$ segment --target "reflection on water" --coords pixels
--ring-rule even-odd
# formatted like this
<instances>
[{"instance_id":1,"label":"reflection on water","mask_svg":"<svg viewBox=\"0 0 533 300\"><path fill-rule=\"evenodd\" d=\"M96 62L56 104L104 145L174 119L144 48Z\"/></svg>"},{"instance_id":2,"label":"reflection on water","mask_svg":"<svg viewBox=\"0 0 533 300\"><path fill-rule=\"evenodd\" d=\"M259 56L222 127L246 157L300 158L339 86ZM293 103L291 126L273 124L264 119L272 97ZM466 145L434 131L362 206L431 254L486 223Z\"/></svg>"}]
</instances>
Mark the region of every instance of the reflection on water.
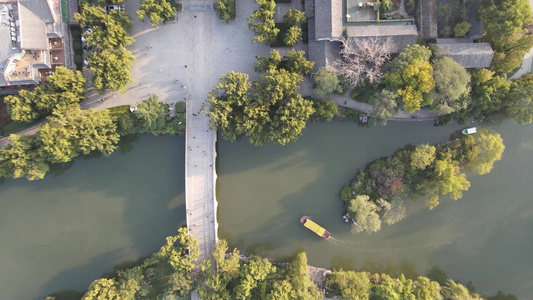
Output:
<instances>
[{"instance_id":1,"label":"reflection on water","mask_svg":"<svg viewBox=\"0 0 533 300\"><path fill-rule=\"evenodd\" d=\"M533 240L529 233L533 231L533 186L530 182L533 175L531 148L533 144L533 125L516 125L509 122L494 127L502 136L507 147L502 161L497 162L492 173L483 176L468 174L472 186L459 201L442 198L440 206L429 212L424 206L424 199L407 202L407 218L391 227L384 225L382 231L371 235L364 233L353 235L349 227L341 218L342 208L338 195L340 188L350 180L357 170L376 158L390 155L399 147L405 144L436 143L446 141L451 134L464 126L433 127L432 123L416 122L394 122L385 127L363 128L347 123L311 124L297 142L284 146L270 145L255 147L244 141L232 143L219 139L219 178L218 182L219 216L221 232L231 233L230 243L244 251L258 244L269 244L268 254L270 258L287 257L299 249L307 251L310 263L316 266L392 273L397 275L401 273L411 278L429 272L438 278L436 270L444 272L450 277L466 284L470 279L478 292L494 294L500 289L523 298L531 296L533 284ZM335 239L324 241L297 222L303 214L311 216L320 224L330 231Z\"/></svg>"},{"instance_id":2,"label":"reflection on water","mask_svg":"<svg viewBox=\"0 0 533 300\"><path fill-rule=\"evenodd\" d=\"M115 264L155 252L164 242L165 237L174 234L185 219L184 196L184 138L173 136L140 136L123 139L120 150L109 157L89 156L78 159L71 163L53 166L52 171L43 181L28 182L24 179L6 180L0 187L0 299L42 299L49 293L62 290L61 295L66 299L73 293L67 289L83 290L104 272L110 272Z\"/></svg>"}]
</instances>

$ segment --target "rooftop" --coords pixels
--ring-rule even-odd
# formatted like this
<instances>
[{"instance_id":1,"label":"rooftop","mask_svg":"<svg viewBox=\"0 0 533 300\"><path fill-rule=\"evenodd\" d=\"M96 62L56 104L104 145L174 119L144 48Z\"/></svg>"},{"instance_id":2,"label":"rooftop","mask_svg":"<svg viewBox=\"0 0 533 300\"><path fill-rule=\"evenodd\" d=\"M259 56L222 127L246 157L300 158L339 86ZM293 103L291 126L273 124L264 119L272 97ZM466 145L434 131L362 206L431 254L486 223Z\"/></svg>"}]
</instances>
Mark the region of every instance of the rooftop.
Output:
<instances>
[{"instance_id":1,"label":"rooftop","mask_svg":"<svg viewBox=\"0 0 533 300\"><path fill-rule=\"evenodd\" d=\"M469 39L437 39L437 46L439 50L439 54L443 56L447 56L455 60L465 68L486 68L490 67L494 53L494 52L489 43L474 43Z\"/></svg>"},{"instance_id":2,"label":"rooftop","mask_svg":"<svg viewBox=\"0 0 533 300\"><path fill-rule=\"evenodd\" d=\"M348 42L353 45L355 45L355 41L359 39L379 39L384 41L390 38L392 45L392 53L399 53L408 45L416 44L418 38L418 34L415 25L393 25L383 26L375 25L373 26L357 26L347 27L346 31L348 38Z\"/></svg>"},{"instance_id":3,"label":"rooftop","mask_svg":"<svg viewBox=\"0 0 533 300\"><path fill-rule=\"evenodd\" d=\"M314 0L315 10L314 8L315 22L315 36L316 40L329 39L340 39L342 36L343 26L342 22L343 18L342 13L342 0Z\"/></svg>"}]
</instances>

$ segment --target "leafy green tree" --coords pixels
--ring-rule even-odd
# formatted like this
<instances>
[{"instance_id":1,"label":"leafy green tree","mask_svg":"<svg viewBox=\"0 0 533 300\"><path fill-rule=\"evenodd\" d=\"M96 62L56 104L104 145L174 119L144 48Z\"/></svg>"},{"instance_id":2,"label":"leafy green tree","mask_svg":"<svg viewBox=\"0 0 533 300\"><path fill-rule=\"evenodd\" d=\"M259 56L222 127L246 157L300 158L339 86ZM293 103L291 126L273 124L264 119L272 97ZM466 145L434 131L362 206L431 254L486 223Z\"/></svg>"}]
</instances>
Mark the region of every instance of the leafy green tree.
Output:
<instances>
[{"instance_id":1,"label":"leafy green tree","mask_svg":"<svg viewBox=\"0 0 533 300\"><path fill-rule=\"evenodd\" d=\"M305 126L308 119L314 111L311 101L303 99L298 93L299 85L303 80L302 75L296 73L292 73L283 69L270 69L261 76L261 81L254 82L254 88L256 92L252 98L256 104L263 104L258 109L258 126L251 129L250 140L252 144L261 145L268 142L274 142L283 145L289 142L295 141L300 135ZM267 116L262 113L266 111L270 111Z\"/></svg>"},{"instance_id":2,"label":"leafy green tree","mask_svg":"<svg viewBox=\"0 0 533 300\"><path fill-rule=\"evenodd\" d=\"M413 168L421 170L425 169L428 166L432 164L435 159L436 153L436 148L427 144L421 144L423 145L418 145L415 149L411 154L411 160L410 164Z\"/></svg>"},{"instance_id":3,"label":"leafy green tree","mask_svg":"<svg viewBox=\"0 0 533 300\"><path fill-rule=\"evenodd\" d=\"M457 23L454 28L454 36L459 38L464 37L466 36L469 31L471 24L467 21L462 21L464 22Z\"/></svg>"},{"instance_id":4,"label":"leafy green tree","mask_svg":"<svg viewBox=\"0 0 533 300\"><path fill-rule=\"evenodd\" d=\"M393 5L391 0L380 0L379 3L380 4L379 9L380 13L383 14L390 12L392 9L392 5Z\"/></svg>"},{"instance_id":5,"label":"leafy green tree","mask_svg":"<svg viewBox=\"0 0 533 300\"><path fill-rule=\"evenodd\" d=\"M317 299L322 299L323 296L321 292L319 292L316 286L310 278L309 276L308 269L309 268L308 263L307 257L305 252L301 252L297 254L295 259L291 264L288 276L288 281L291 282L293 292L296 298L292 299L311 300Z\"/></svg>"},{"instance_id":6,"label":"leafy green tree","mask_svg":"<svg viewBox=\"0 0 533 300\"><path fill-rule=\"evenodd\" d=\"M470 183L466 178L465 174L460 172L460 168L458 167L456 162L451 159L451 155L448 153L435 160L433 178L431 179L429 188L432 195L425 204L431 209L435 208L438 204L438 194L446 195L449 194L451 199L456 200L462 198L462 191L468 190Z\"/></svg>"},{"instance_id":7,"label":"leafy green tree","mask_svg":"<svg viewBox=\"0 0 533 300\"><path fill-rule=\"evenodd\" d=\"M0 177L11 177L16 178L25 177L30 180L42 179L49 170L49 166L46 162L42 152L40 149L41 145L35 137L24 135L16 135L12 134L9 138L10 144L0 148Z\"/></svg>"},{"instance_id":8,"label":"leafy green tree","mask_svg":"<svg viewBox=\"0 0 533 300\"><path fill-rule=\"evenodd\" d=\"M470 91L470 76L466 70L462 66L452 59L444 56L443 58L435 60L433 64L434 71L433 73L435 82L435 86L434 90L431 94L431 98L433 99L432 108L440 112L447 113L466 108L469 103L460 100L464 98Z\"/></svg>"},{"instance_id":9,"label":"leafy green tree","mask_svg":"<svg viewBox=\"0 0 533 300\"><path fill-rule=\"evenodd\" d=\"M82 73L78 71L72 71L61 66L60 65L52 75L48 76L44 83L31 91L27 90L21 90L18 95L10 95L5 98L5 102L12 119L18 121L31 121L48 114L57 107L63 107L73 103L77 103L84 99L85 83L85 79Z\"/></svg>"},{"instance_id":10,"label":"leafy green tree","mask_svg":"<svg viewBox=\"0 0 533 300\"><path fill-rule=\"evenodd\" d=\"M337 103L333 101L329 100L319 100L313 99L313 107L315 111L310 117L310 121L317 122L328 122L332 120L339 115L339 111Z\"/></svg>"},{"instance_id":11,"label":"leafy green tree","mask_svg":"<svg viewBox=\"0 0 533 300\"><path fill-rule=\"evenodd\" d=\"M356 223L353 229L356 233L364 231L370 233L379 231L381 228L381 221L378 212L380 211L380 207L370 200L369 196L365 195L357 195L354 199L349 202L348 211L351 217Z\"/></svg>"},{"instance_id":12,"label":"leafy green tree","mask_svg":"<svg viewBox=\"0 0 533 300\"><path fill-rule=\"evenodd\" d=\"M327 282L328 286L334 285L341 290L341 295L343 299L358 300L369 299L369 292L371 285L369 278L369 273L365 272L345 271L341 270L333 273L331 277L328 278Z\"/></svg>"},{"instance_id":13,"label":"leafy green tree","mask_svg":"<svg viewBox=\"0 0 533 300\"><path fill-rule=\"evenodd\" d=\"M117 284L114 279L101 278L92 282L87 293L83 296L82 300L111 300L120 299L120 295L117 286Z\"/></svg>"},{"instance_id":14,"label":"leafy green tree","mask_svg":"<svg viewBox=\"0 0 533 300\"><path fill-rule=\"evenodd\" d=\"M285 14L283 19L285 24L287 27L291 27L297 25L298 23L302 23L306 21L305 13L301 11L294 9L290 8L286 14Z\"/></svg>"},{"instance_id":15,"label":"leafy green tree","mask_svg":"<svg viewBox=\"0 0 533 300\"><path fill-rule=\"evenodd\" d=\"M507 73L518 67L521 63L525 53L533 46L533 37L529 35L526 26L532 23L532 15L530 6L528 0L512 0L506 1L489 0L483 1L479 11L480 19L482 20L484 29L486 32L484 39L489 42L495 51L493 62L494 69L499 73Z\"/></svg>"},{"instance_id":16,"label":"leafy green tree","mask_svg":"<svg viewBox=\"0 0 533 300\"><path fill-rule=\"evenodd\" d=\"M395 59L385 65L385 82L397 90L403 102L403 108L411 113L420 109L422 104L428 104L431 102L427 95L433 88L435 84L433 77L433 68L429 62L431 52L428 47L417 45L405 47L402 51Z\"/></svg>"},{"instance_id":17,"label":"leafy green tree","mask_svg":"<svg viewBox=\"0 0 533 300\"><path fill-rule=\"evenodd\" d=\"M500 47L505 45L509 37L518 32L522 31L524 26L530 24L532 16L531 9L528 0L509 0L504 2L495 0L487 0L482 2L482 6L479 10L480 17L483 22L483 26L486 31L485 39L493 45L496 50L500 50Z\"/></svg>"},{"instance_id":18,"label":"leafy green tree","mask_svg":"<svg viewBox=\"0 0 533 300\"><path fill-rule=\"evenodd\" d=\"M267 68L261 79L250 84L246 74L230 72L220 78L218 84L208 97L210 122L211 128L222 131L223 137L233 141L242 136L248 136L252 144L261 145L270 142L278 143L283 145L294 140L300 135L308 119L314 111L312 102L304 99L298 94L299 86L303 79L301 74L291 72L284 69L279 69L274 65L278 60L278 56L274 51L271 55L272 59L260 59L256 68L261 70ZM299 68L301 68L300 64L293 64Z\"/></svg>"},{"instance_id":19,"label":"leafy green tree","mask_svg":"<svg viewBox=\"0 0 533 300\"><path fill-rule=\"evenodd\" d=\"M276 269L268 260L255 256L251 258L249 263L244 265L241 269L240 280L240 284L235 288L236 294L236 298L244 300L249 299L252 290L257 286L258 282L264 281L270 273L275 272Z\"/></svg>"},{"instance_id":20,"label":"leafy green tree","mask_svg":"<svg viewBox=\"0 0 533 300\"><path fill-rule=\"evenodd\" d=\"M320 68L317 72L313 77L315 84L314 91L313 89L314 94L320 97L334 93L338 93L342 92L342 88L337 74L329 71L325 68Z\"/></svg>"},{"instance_id":21,"label":"leafy green tree","mask_svg":"<svg viewBox=\"0 0 533 300\"><path fill-rule=\"evenodd\" d=\"M298 51L291 49L286 56L286 62L284 68L291 73L295 73L303 75L308 75L313 68L315 63L307 60L305 57L305 51Z\"/></svg>"},{"instance_id":22,"label":"leafy green tree","mask_svg":"<svg viewBox=\"0 0 533 300\"><path fill-rule=\"evenodd\" d=\"M235 0L216 0L213 6L219 18L229 23L230 20L234 20L236 16L236 5Z\"/></svg>"},{"instance_id":23,"label":"leafy green tree","mask_svg":"<svg viewBox=\"0 0 533 300\"><path fill-rule=\"evenodd\" d=\"M136 12L137 17L142 21L144 21L145 17L148 17L152 26L157 27L162 23L167 20L173 19L175 16L177 11L175 6L172 1L166 0L142 0L140 7Z\"/></svg>"},{"instance_id":24,"label":"leafy green tree","mask_svg":"<svg viewBox=\"0 0 533 300\"><path fill-rule=\"evenodd\" d=\"M83 110L77 105L72 105L60 110L55 110L49 118L48 116L48 122L42 125L39 130L38 139L43 144L42 148L47 154L49 160L54 163L67 162L81 154L86 155L93 151L98 151L106 155L111 154L117 147L119 136L116 132L116 127L107 110L102 110L98 111L91 109L87 110Z\"/></svg>"},{"instance_id":25,"label":"leafy green tree","mask_svg":"<svg viewBox=\"0 0 533 300\"><path fill-rule=\"evenodd\" d=\"M136 295L140 295L147 296L148 292L144 276L140 267L138 266L126 270L118 271L118 278L117 287L119 295L118 299L136 299Z\"/></svg>"},{"instance_id":26,"label":"leafy green tree","mask_svg":"<svg viewBox=\"0 0 533 300\"><path fill-rule=\"evenodd\" d=\"M117 48L119 49L108 49L98 52L89 52L89 67L93 73L93 76L92 80L96 89L99 91L103 91L109 89L126 93L126 85L134 80L131 77L131 66L135 58L129 51L122 47Z\"/></svg>"},{"instance_id":27,"label":"leafy green tree","mask_svg":"<svg viewBox=\"0 0 533 300\"><path fill-rule=\"evenodd\" d=\"M213 252L212 257L205 260L201 263L199 276L200 282L205 282L197 288L201 299L211 299L215 300L226 299L230 299L231 295L227 288L228 283L239 276L240 269L239 258L239 251L235 248L232 253L226 255L228 248L227 242L224 240L219 240L214 251Z\"/></svg>"},{"instance_id":28,"label":"leafy green tree","mask_svg":"<svg viewBox=\"0 0 533 300\"><path fill-rule=\"evenodd\" d=\"M131 29L132 25L131 18L125 13L115 11L108 13L100 6L85 5L82 11L82 15L78 13L74 14L74 19L83 27L87 27L91 28L91 31L87 31L83 34L86 44L99 50L108 49L112 49L116 47L125 47L133 43L134 39L129 36L126 30Z\"/></svg>"},{"instance_id":29,"label":"leafy green tree","mask_svg":"<svg viewBox=\"0 0 533 300\"><path fill-rule=\"evenodd\" d=\"M137 109L133 114L139 119L141 128L139 131L148 133L157 134L161 128L165 126L166 121L169 117L168 116L168 104L165 104L159 101L157 95L153 95L148 98L143 100L137 104Z\"/></svg>"},{"instance_id":30,"label":"leafy green tree","mask_svg":"<svg viewBox=\"0 0 533 300\"><path fill-rule=\"evenodd\" d=\"M447 279L445 288L442 289L442 293L446 299L471 300L480 299L480 297L476 294L471 294L465 286L450 279Z\"/></svg>"},{"instance_id":31,"label":"leafy green tree","mask_svg":"<svg viewBox=\"0 0 533 300\"><path fill-rule=\"evenodd\" d=\"M264 57L257 55L256 57L257 61L253 69L257 72L265 72L271 68L278 68L282 60L281 56L277 50L273 49L268 57Z\"/></svg>"},{"instance_id":32,"label":"leafy green tree","mask_svg":"<svg viewBox=\"0 0 533 300\"><path fill-rule=\"evenodd\" d=\"M513 118L518 124L528 124L533 122L533 81L532 83L533 75L531 74L527 74L519 79L514 81L511 85L505 101L506 111L506 116Z\"/></svg>"},{"instance_id":33,"label":"leafy green tree","mask_svg":"<svg viewBox=\"0 0 533 300\"><path fill-rule=\"evenodd\" d=\"M438 282L434 281L430 281L427 277L419 276L415 282L416 286L414 293L417 300L441 300L442 298L440 291L441 290Z\"/></svg>"},{"instance_id":34,"label":"leafy green tree","mask_svg":"<svg viewBox=\"0 0 533 300\"><path fill-rule=\"evenodd\" d=\"M477 133L473 135L474 141L474 146L472 150L473 155L467 165L467 169L474 171L481 175L489 173L492 169L495 161L501 160L503 152L505 148L501 136L497 133L488 128L479 128Z\"/></svg>"},{"instance_id":35,"label":"leafy green tree","mask_svg":"<svg viewBox=\"0 0 533 300\"><path fill-rule=\"evenodd\" d=\"M505 102L512 82L507 81L504 77L498 76L494 76L493 72L483 69L482 69L474 74L475 79L473 89L473 96L480 110L482 116L490 116L504 114Z\"/></svg>"},{"instance_id":36,"label":"leafy green tree","mask_svg":"<svg viewBox=\"0 0 533 300\"><path fill-rule=\"evenodd\" d=\"M295 293L291 284L288 280L283 280L279 282L274 282L272 290L268 296L267 297L268 300L291 300L296 299Z\"/></svg>"},{"instance_id":37,"label":"leafy green tree","mask_svg":"<svg viewBox=\"0 0 533 300\"><path fill-rule=\"evenodd\" d=\"M259 5L259 9L255 10L248 18L248 26L256 35L252 41L253 42L263 42L267 44L271 44L275 42L278 34L280 30L275 26L274 17L274 10L276 5L273 0L255 0L258 5ZM253 20L258 19L258 22L254 23Z\"/></svg>"},{"instance_id":38,"label":"leafy green tree","mask_svg":"<svg viewBox=\"0 0 533 300\"><path fill-rule=\"evenodd\" d=\"M371 97L373 108L371 115L374 123L380 124L384 127L387 123L387 119L391 117L399 111L399 108L396 100L398 96L396 92L391 91L387 89L383 89L378 95Z\"/></svg>"}]
</instances>

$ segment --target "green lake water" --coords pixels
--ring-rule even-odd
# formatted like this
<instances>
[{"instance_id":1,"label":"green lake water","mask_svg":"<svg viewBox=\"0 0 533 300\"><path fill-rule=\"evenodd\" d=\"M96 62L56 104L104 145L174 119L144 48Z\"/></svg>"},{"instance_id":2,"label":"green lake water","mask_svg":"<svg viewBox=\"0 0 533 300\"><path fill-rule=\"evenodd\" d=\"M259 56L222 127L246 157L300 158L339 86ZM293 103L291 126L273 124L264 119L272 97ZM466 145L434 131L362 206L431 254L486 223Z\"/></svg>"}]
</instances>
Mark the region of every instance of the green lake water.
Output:
<instances>
[{"instance_id":1,"label":"green lake water","mask_svg":"<svg viewBox=\"0 0 533 300\"><path fill-rule=\"evenodd\" d=\"M280 258L288 257L296 251L305 250L308 254L310 264L325 267L365 270L377 272L403 273L411 278L435 267L465 284L470 280L478 292L494 293L498 290L517 295L522 299L530 299L533 288L533 173L533 126L508 123L492 127L502 135L507 148L502 160L496 163L492 173L482 176L470 174L471 188L459 201L441 198L441 205L432 211L426 209L422 199L418 201L407 201L407 218L392 226L384 225L380 232L370 235L363 233L355 235L351 233L350 226L341 219L342 207L338 194L340 188L350 180L358 168L381 156L390 156L400 145L445 142L454 130L464 128L460 126L433 127L431 123L407 122L394 122L385 127L361 128L349 123L311 124L297 142L284 147L273 145L255 147L243 141L236 143L219 140L219 175L218 188L220 236L228 238L233 245L244 251ZM299 219L304 213L332 232L333 239L326 241L300 225Z\"/></svg>"},{"instance_id":2,"label":"green lake water","mask_svg":"<svg viewBox=\"0 0 533 300\"><path fill-rule=\"evenodd\" d=\"M244 141L233 143L218 139L218 189L220 234L243 251L267 255L272 258L285 258L300 250L307 251L310 263L318 266L398 273L414 276L435 267L463 283L471 280L478 292L493 293L500 289L528 300L533 288L533 183L533 126L507 123L492 128L501 133L507 148L502 159L487 176L468 174L472 185L461 200L441 199L441 205L432 211L425 209L422 201L408 201L408 218L390 227L385 225L380 233L353 235L341 218L342 206L337 196L339 189L360 169L373 159L388 155L405 143L445 142L451 133L464 126L433 127L431 122L394 122L385 127L362 128L350 123L310 124L298 142L283 146L269 145L257 148ZM185 219L184 194L184 138L173 136L141 136L124 140L121 149L109 157L80 158L68 167L57 169L43 181L7 180L0 185L0 299L41 299L51 292L63 289L83 290L95 279L118 263L152 253L162 245L166 236L173 234ZM301 226L298 219L305 213L332 232L333 238L326 242Z\"/></svg>"},{"instance_id":3,"label":"green lake water","mask_svg":"<svg viewBox=\"0 0 533 300\"><path fill-rule=\"evenodd\" d=\"M83 290L103 273L112 270L113 266L124 261L133 260L157 251L163 244L167 236L174 234L185 221L184 176L184 137L168 136L141 136L126 138L121 143L121 150L108 157L94 157L78 159L68 168L54 170L55 174L47 175L45 180L30 182L24 179L6 180L0 187L0 299L40 299L52 292L64 289Z\"/></svg>"}]
</instances>

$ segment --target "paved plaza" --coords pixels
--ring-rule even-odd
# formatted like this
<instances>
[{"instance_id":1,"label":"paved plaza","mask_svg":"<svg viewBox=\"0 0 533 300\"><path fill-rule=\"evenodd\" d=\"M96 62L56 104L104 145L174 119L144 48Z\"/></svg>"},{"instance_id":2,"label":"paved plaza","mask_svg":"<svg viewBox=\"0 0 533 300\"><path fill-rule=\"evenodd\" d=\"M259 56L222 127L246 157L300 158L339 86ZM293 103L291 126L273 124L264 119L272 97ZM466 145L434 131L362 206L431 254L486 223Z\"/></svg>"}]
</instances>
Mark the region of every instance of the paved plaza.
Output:
<instances>
[{"instance_id":1,"label":"paved plaza","mask_svg":"<svg viewBox=\"0 0 533 300\"><path fill-rule=\"evenodd\" d=\"M209 129L208 119L201 111L209 91L213 89L219 76L231 71L249 73L252 81L260 76L253 71L256 55L268 56L270 49L262 44L252 44L253 33L248 29L246 19L256 7L255 2L243 0L238 2L237 20L228 24L218 19L212 8L213 1L189 1L182 1L183 9L178 15L177 20L155 29L149 23L133 18L134 28L132 34L136 42L128 48L136 57L132 70L133 83L128 84L126 94L119 93L99 95L89 86L88 99L81 105L85 108L93 107L99 109L125 104L133 105L155 93L161 101L169 104L178 101L185 101L187 106L186 151L186 201L188 230L198 241L201 251L200 261L204 259L213 251L217 238L216 191L216 132ZM126 12L133 17L140 3L131 0L125 2ZM97 102L102 98L109 99L103 102Z\"/></svg>"}]
</instances>

